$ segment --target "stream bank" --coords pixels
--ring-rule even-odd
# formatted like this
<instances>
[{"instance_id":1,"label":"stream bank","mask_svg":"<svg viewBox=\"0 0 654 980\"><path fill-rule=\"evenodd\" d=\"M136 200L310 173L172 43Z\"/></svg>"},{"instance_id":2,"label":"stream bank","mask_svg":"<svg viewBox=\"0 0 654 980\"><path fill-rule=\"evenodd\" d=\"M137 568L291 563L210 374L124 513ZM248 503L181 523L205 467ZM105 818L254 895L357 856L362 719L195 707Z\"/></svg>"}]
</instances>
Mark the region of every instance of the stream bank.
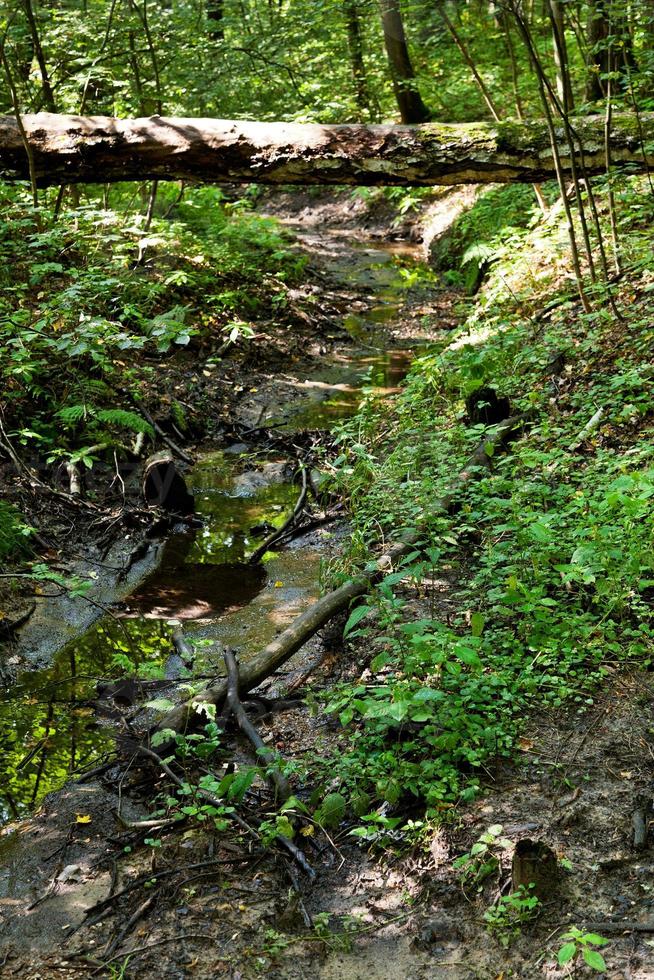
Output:
<instances>
[{"instance_id":1,"label":"stream bank","mask_svg":"<svg viewBox=\"0 0 654 980\"><path fill-rule=\"evenodd\" d=\"M481 766L482 789L476 800L441 806L439 819L421 830L421 845L407 854L390 833L365 851L350 834L358 822L349 819L323 832L305 822L300 844L317 874L315 883L275 848L191 819L172 828L134 826L152 817L153 799L164 804L170 785L157 768L114 767L92 784L73 785L47 798L38 814L5 831L1 907L7 954L3 970L33 978L88 976L163 977L275 977L284 980L406 977L421 980L443 975L461 980L485 980L489 977L560 980L571 971L555 962L563 930L575 926L608 935L603 951L615 980L650 980L651 848L634 848L632 822L638 799L646 798L652 775L652 674L627 668L612 656L599 691L574 690L594 664L585 651L572 664L572 694L559 706L524 716L512 759L497 754ZM361 288L344 281L338 323L325 312L336 307L339 289L333 277L311 284L319 327L294 340L294 353L251 354L248 382L230 396L228 412L213 419L217 443L202 445L195 492L200 507L217 505L228 526L227 508L240 508L276 469L270 492L283 492L262 524L271 523L292 504L299 489L283 466L328 437L318 430L294 430L291 418L332 397L338 404L350 382L332 373L350 344L340 320L352 311L366 322L366 308L379 305L368 282ZM328 759L351 748L339 718L321 713L319 698L336 685L376 685L369 663L377 649L375 631L345 645L338 622L295 658L261 693L257 723L265 742L296 767L290 778L300 784L303 758ZM562 866L557 890L534 923L527 923L505 948L501 931L491 932L484 914L496 908L510 881L513 847L527 836L549 843ZM439 615L447 625L463 615L468 635L476 607L464 586L480 570L474 555L480 526L472 525L457 539L439 573L397 589L408 624ZM584 362L573 361L571 371L550 369L550 350L533 351L534 323L506 338L503 318L499 344L489 350L498 359L512 343L529 369L527 391L552 397L569 446L582 425L569 408L570 393L583 393ZM436 414L460 411L437 396L426 401L425 419L402 418L406 428L387 450L416 446L416 428L424 435L413 479L383 485L403 502L435 452L434 439L443 440L446 474L459 457L461 425ZM254 542L237 522L225 539L208 522L177 541L196 566L232 564L226 546L239 566ZM374 330L400 338L426 336L423 309L450 309L448 327L457 298L419 283L407 322L372 318L359 356L368 357ZM478 887L458 871L453 862L499 826L495 871ZM211 634L222 620L241 616L268 593L274 601L285 583L281 577L265 584L248 605L216 618L182 620L184 631ZM306 548L325 554L335 527L326 525L283 552L307 569ZM535 465L527 440L512 451L528 475L517 516L532 515ZM241 812L253 822L274 818L264 783L255 783ZM352 262L347 228L313 239L313 248ZM525 676L539 680L551 706L562 680L553 675L555 657ZM499 517L484 499L488 548L509 532L494 533ZM399 758L416 726L393 728ZM507 480L495 496L504 523L512 486ZM279 373L294 407L281 411L275 385ZM572 459L584 473L594 460L592 443ZM248 749L230 742L229 762L247 765ZM475 370L485 346L476 335L468 365ZM535 606L541 625L552 622L551 601ZM555 425L531 439L544 452ZM517 390L526 380L507 371L498 375ZM312 666L309 689L290 690ZM504 686L501 697L486 702L491 710L510 701ZM207 530L211 562L198 550ZM546 536L540 524L528 541L540 542ZM226 380L236 380L236 368L225 364ZM198 659L210 656L210 646L198 646ZM144 630L164 622L143 617ZM555 483L536 482L541 496ZM521 609L517 624L528 622L529 609ZM565 321L566 335L574 334L576 321ZM519 627L507 640L513 654ZM354 253L376 250L369 244L354 247ZM134 746L127 737L122 743L128 757ZM253 629L269 615L256 613ZM286 703L269 707L281 693ZM131 629L136 619L120 619ZM291 703L301 693L307 703Z\"/></svg>"},{"instance_id":2,"label":"stream bank","mask_svg":"<svg viewBox=\"0 0 654 980\"><path fill-rule=\"evenodd\" d=\"M123 822L140 819L153 786L128 778L117 798L113 788L116 727L130 738L139 728L138 703L172 695L185 681L222 672L220 649L226 644L253 655L319 594L323 564L338 547L341 531L332 518L252 565L247 559L266 536L284 521L298 495L298 455L322 441L336 423L353 415L363 397L392 398L409 367L415 350L431 340L430 304L436 289L415 248L407 243L366 242L345 228L305 232L297 228L299 248L312 257L315 273L311 287L322 310L303 350L245 349L226 362L222 379L213 364L198 366L196 392L211 383L229 393L211 422L212 440L197 447L195 464L184 473L195 502L195 518L151 546L119 589L100 572L89 598L108 611L84 632L84 616L71 620L66 597L58 615L69 632L81 633L62 646L56 628L41 645L37 626L13 654L17 682L6 690L0 709L0 725L7 758L22 755L0 792L4 821L0 883L0 916L12 972L24 958L20 947L33 946L29 976L63 976L75 966L77 943L72 941L69 952L55 953L62 934L84 923L84 909L140 869L143 856L126 843L118 857L111 841L143 840L143 834L125 832ZM330 660L330 631L310 642L273 686L276 692L292 686L314 659ZM303 710L292 706L274 743L290 747L307 727ZM180 663L173 650L172 633L181 627L193 648L193 663ZM189 831L182 846L189 850L223 847L216 839ZM83 776L61 788L70 778L96 768L103 774L101 783ZM168 383L177 388L190 368L181 357L179 371ZM276 857L260 858L276 878ZM131 547L123 545L124 564Z\"/></svg>"}]
</instances>

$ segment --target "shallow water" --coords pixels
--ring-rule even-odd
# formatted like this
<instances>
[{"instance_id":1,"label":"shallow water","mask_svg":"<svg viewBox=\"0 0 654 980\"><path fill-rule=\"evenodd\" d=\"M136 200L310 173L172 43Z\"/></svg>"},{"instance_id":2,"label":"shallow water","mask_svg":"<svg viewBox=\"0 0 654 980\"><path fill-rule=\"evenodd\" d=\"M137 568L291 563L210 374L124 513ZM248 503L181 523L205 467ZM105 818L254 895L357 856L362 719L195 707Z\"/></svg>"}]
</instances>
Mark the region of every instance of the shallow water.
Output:
<instances>
[{"instance_id":1,"label":"shallow water","mask_svg":"<svg viewBox=\"0 0 654 980\"><path fill-rule=\"evenodd\" d=\"M25 673L11 689L0 694L0 823L20 817L77 771L90 766L113 748L117 708L155 698L171 676L180 677L179 658L173 658L172 632L181 624L195 651L194 675L222 671L221 644L238 648L242 657L253 656L319 594L321 552L311 546L266 555L262 564L251 566L246 560L272 529L282 524L298 496L287 461L213 452L204 453L186 479L196 502L197 526L182 528L164 543L159 568L126 600L58 654L49 669ZM415 256L393 254L393 249L335 240L333 262L342 280L370 289L375 303L363 314L350 313L343 323L359 349L347 349L328 358L310 376L290 381L300 393L288 405L263 417L261 424L276 423L287 429L327 429L354 413L367 389L380 394L394 392L411 365L411 350L384 350L384 327L397 317L407 280L401 271L415 268ZM139 677L124 683L115 702L105 697L108 678Z\"/></svg>"}]
</instances>

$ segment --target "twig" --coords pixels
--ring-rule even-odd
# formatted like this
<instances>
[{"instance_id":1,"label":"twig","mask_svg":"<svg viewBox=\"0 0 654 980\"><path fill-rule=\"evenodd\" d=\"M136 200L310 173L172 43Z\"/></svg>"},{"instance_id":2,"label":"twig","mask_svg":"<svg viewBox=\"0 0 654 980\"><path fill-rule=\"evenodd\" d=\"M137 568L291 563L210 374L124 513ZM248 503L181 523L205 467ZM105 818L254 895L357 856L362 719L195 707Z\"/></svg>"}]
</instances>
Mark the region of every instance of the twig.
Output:
<instances>
[{"instance_id":1,"label":"twig","mask_svg":"<svg viewBox=\"0 0 654 980\"><path fill-rule=\"evenodd\" d=\"M105 955L111 956L141 918L149 911L158 895L158 891L152 894L138 907L108 946Z\"/></svg>"},{"instance_id":2,"label":"twig","mask_svg":"<svg viewBox=\"0 0 654 980\"><path fill-rule=\"evenodd\" d=\"M593 415L580 432L575 440L568 446L568 451L572 452L578 448L598 426L604 413L603 407L600 407Z\"/></svg>"},{"instance_id":3,"label":"twig","mask_svg":"<svg viewBox=\"0 0 654 980\"><path fill-rule=\"evenodd\" d=\"M286 532L295 521L303 509L307 497L308 487L307 470L303 466L302 471L302 486L301 491L294 508L289 516L282 526L269 535L259 547L253 552L248 561L249 564L256 564L270 548L270 546L283 537Z\"/></svg>"},{"instance_id":4,"label":"twig","mask_svg":"<svg viewBox=\"0 0 654 980\"><path fill-rule=\"evenodd\" d=\"M142 403L137 399L132 396L132 400L138 409L166 445L184 462L190 465L195 464L195 459L183 451L165 432L160 425L156 422Z\"/></svg>"},{"instance_id":5,"label":"twig","mask_svg":"<svg viewBox=\"0 0 654 980\"><path fill-rule=\"evenodd\" d=\"M288 851L298 864L313 881L316 874L303 853L292 841L282 835L274 839L277 845ZM155 762L166 774L178 788L184 788L183 782L155 752L143 746L137 746L137 753L141 754ZM236 812L232 812L229 817L254 839L259 841L261 836L251 827ZM195 792L199 796L216 807L223 807L223 801L206 790L196 787Z\"/></svg>"}]
</instances>

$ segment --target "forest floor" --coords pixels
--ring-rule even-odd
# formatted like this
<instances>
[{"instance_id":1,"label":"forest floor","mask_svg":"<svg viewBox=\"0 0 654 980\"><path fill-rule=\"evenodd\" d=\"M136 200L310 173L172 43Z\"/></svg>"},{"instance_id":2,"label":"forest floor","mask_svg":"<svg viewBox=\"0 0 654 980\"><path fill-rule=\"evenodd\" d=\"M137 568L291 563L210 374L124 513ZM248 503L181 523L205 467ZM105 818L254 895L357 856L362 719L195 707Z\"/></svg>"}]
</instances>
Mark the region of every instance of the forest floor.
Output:
<instances>
[{"instance_id":1,"label":"forest floor","mask_svg":"<svg viewBox=\"0 0 654 980\"><path fill-rule=\"evenodd\" d=\"M146 802L164 785L160 773L112 769L100 781L71 784L48 797L36 815L9 826L0 840L0 933L3 937L0 975L39 980L80 977L191 978L268 976L288 980L314 976L328 980L453 977L457 980L572 976L571 966L556 966L561 931L573 926L608 938L602 950L615 980L654 978L654 860L651 849L634 851L632 820L651 788L654 771L654 675L616 666L591 704L560 708L529 717L522 729L517 759L486 768L477 800L444 810L443 822L408 853L390 840L368 851L352 839L349 826L305 836L303 846L317 877L314 882L282 852L232 834L206 832L197 822L148 832L128 824L149 819ZM346 313L364 318L379 304L371 283L347 280L352 252L388 235L387 215L374 215L347 196L272 196L265 208L291 225L311 259L309 285L289 297L295 314L292 332L271 332L217 369L192 352L158 375L159 398L190 391L191 411L213 418L203 449L255 439L283 455L327 443L330 437L310 424L285 431L284 408L322 386L347 398L352 379L347 366L325 381L323 359L337 359L353 342L340 325ZM517 841L530 837L547 843L567 867L538 920L515 931L504 921L491 930L484 911L510 888L512 850ZM323 692L365 674L371 656L366 636L343 643L341 622L312 641L263 689L267 697L283 696L313 667L308 692ZM386 349L406 352L447 335L460 317L461 294L422 279L402 299L383 329ZM339 721L311 710L310 700L257 721L265 741L291 760L327 755L343 743ZM459 607L468 553L463 549L430 584L431 592L402 585L406 617L420 619L436 606L444 618ZM492 828L497 827L490 849L496 865L483 884L468 880L452 864ZM349 527L327 526L294 541L292 549L313 548L334 555ZM412 234L409 221L392 233L406 239ZM591 969L575 962L576 976L592 975ZM374 348L375 336L354 338ZM296 693L307 695L306 680Z\"/></svg>"}]
</instances>

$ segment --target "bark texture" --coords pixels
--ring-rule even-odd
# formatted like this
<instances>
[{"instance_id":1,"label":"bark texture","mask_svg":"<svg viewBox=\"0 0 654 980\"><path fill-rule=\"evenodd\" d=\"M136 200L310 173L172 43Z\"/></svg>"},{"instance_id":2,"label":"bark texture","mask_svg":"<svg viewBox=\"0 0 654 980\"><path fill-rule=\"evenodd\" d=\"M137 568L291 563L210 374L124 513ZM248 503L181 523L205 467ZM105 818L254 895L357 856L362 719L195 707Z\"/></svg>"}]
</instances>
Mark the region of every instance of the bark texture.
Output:
<instances>
[{"instance_id":1,"label":"bark texture","mask_svg":"<svg viewBox=\"0 0 654 980\"><path fill-rule=\"evenodd\" d=\"M154 179L225 183L391 185L420 186L499 182L538 182L556 175L546 123L542 121L463 124L428 123L420 126L332 125L227 121L211 119L149 117L138 119L121 119L41 113L22 117L38 186ZM0 177L6 180L29 180L28 154L15 117L0 117ZM628 164L635 169L645 168L638 124L632 115L615 115L610 130L610 152L613 165ZM587 173L601 173L605 171L604 116L594 116L570 121L583 147ZM654 113L641 115L643 144L648 148L648 166L654 167ZM563 170L570 171L570 156L564 134L560 132L560 151Z\"/></svg>"}]
</instances>

